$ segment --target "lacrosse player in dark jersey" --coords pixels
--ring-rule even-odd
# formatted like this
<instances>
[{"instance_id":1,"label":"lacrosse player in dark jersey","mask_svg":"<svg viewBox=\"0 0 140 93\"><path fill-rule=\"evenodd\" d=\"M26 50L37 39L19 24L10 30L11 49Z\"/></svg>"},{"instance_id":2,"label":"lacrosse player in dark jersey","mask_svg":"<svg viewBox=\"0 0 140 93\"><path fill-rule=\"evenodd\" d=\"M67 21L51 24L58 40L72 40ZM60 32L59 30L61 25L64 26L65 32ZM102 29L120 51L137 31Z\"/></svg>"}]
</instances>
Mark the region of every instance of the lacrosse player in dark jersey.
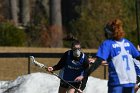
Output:
<instances>
[{"instance_id":1,"label":"lacrosse player in dark jersey","mask_svg":"<svg viewBox=\"0 0 140 93\"><path fill-rule=\"evenodd\" d=\"M81 91L84 90L86 84L81 88L81 83L84 77L83 75L85 74L85 70L89 67L89 63L87 58L85 54L82 52L80 42L76 40L72 43L70 50L66 51L60 60L56 65L52 67L48 67L48 71L53 71L60 70L60 77L62 78L69 83L75 87L80 90L81 89ZM75 89L69 86L69 84L67 84L61 80L60 81L59 93L67 93L65 92L71 93L75 93Z\"/></svg>"}]
</instances>

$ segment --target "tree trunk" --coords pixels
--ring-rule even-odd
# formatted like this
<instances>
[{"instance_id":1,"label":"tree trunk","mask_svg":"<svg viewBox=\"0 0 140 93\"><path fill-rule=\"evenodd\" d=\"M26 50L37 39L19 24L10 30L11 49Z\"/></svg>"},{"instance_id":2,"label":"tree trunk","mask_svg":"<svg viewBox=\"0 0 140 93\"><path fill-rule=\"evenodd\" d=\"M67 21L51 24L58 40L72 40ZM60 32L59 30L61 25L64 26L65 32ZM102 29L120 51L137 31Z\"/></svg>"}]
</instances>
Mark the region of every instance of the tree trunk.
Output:
<instances>
[{"instance_id":1,"label":"tree trunk","mask_svg":"<svg viewBox=\"0 0 140 93\"><path fill-rule=\"evenodd\" d=\"M41 0L41 2L45 11L45 13L48 15L46 15L48 19L49 15L49 3L48 5L49 1L50 0Z\"/></svg>"},{"instance_id":2,"label":"tree trunk","mask_svg":"<svg viewBox=\"0 0 140 93\"><path fill-rule=\"evenodd\" d=\"M11 17L17 27L18 23L18 13L17 0L9 0L10 5L11 9L10 13L11 11Z\"/></svg>"},{"instance_id":3,"label":"tree trunk","mask_svg":"<svg viewBox=\"0 0 140 93\"><path fill-rule=\"evenodd\" d=\"M51 34L52 42L51 47L62 47L62 40L63 36L62 29L62 23L61 8L61 0L50 0L50 25L51 29L49 30L51 30Z\"/></svg>"},{"instance_id":4,"label":"tree trunk","mask_svg":"<svg viewBox=\"0 0 140 93\"><path fill-rule=\"evenodd\" d=\"M30 20L30 5L29 0L21 0L21 19L23 26L27 26L29 24Z\"/></svg>"}]
</instances>

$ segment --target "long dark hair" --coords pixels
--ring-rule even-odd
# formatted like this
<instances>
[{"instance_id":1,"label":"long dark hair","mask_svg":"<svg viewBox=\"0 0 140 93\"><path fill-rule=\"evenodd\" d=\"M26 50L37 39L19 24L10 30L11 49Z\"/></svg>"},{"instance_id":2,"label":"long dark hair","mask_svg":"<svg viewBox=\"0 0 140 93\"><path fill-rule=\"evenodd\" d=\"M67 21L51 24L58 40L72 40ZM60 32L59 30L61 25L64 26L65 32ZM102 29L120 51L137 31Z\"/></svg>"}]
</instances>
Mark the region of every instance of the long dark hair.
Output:
<instances>
[{"instance_id":1,"label":"long dark hair","mask_svg":"<svg viewBox=\"0 0 140 93\"><path fill-rule=\"evenodd\" d=\"M71 49L72 48L76 45L81 45L80 41L76 40L74 40L71 45Z\"/></svg>"}]
</instances>

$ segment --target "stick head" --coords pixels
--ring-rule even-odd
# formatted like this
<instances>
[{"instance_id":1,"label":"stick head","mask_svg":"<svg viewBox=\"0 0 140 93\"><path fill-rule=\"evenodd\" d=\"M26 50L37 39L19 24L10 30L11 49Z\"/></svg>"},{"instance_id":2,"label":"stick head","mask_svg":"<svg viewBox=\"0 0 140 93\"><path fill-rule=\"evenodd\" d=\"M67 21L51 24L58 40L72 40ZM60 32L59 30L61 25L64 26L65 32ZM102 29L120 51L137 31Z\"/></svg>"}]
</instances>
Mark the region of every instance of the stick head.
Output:
<instances>
[{"instance_id":1,"label":"stick head","mask_svg":"<svg viewBox=\"0 0 140 93\"><path fill-rule=\"evenodd\" d=\"M34 56L30 56L31 62L34 63L35 61L35 60Z\"/></svg>"},{"instance_id":2,"label":"stick head","mask_svg":"<svg viewBox=\"0 0 140 93\"><path fill-rule=\"evenodd\" d=\"M42 68L46 68L46 66L44 64L40 63L35 60L34 56L30 56L31 62L32 63L37 66L41 67Z\"/></svg>"}]
</instances>

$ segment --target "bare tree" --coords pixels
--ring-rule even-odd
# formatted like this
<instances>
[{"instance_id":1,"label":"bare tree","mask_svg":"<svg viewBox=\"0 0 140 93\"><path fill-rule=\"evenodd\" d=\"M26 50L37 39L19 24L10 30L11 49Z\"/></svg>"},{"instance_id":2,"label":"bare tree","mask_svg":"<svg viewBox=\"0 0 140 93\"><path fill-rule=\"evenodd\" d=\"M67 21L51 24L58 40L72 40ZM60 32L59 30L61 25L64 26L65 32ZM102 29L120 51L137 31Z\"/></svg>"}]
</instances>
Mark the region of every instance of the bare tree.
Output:
<instances>
[{"instance_id":1,"label":"bare tree","mask_svg":"<svg viewBox=\"0 0 140 93\"><path fill-rule=\"evenodd\" d=\"M17 0L9 0L9 2L11 10L10 13L11 11L11 17L17 27L18 23L18 7Z\"/></svg>"},{"instance_id":2,"label":"bare tree","mask_svg":"<svg viewBox=\"0 0 140 93\"><path fill-rule=\"evenodd\" d=\"M41 2L45 11L45 12L47 15L48 18L49 16L49 0L41 0Z\"/></svg>"},{"instance_id":3,"label":"bare tree","mask_svg":"<svg viewBox=\"0 0 140 93\"><path fill-rule=\"evenodd\" d=\"M17 27L19 24L20 23L25 26L29 23L30 19L30 4L29 0L9 0L10 9L11 17Z\"/></svg>"},{"instance_id":4,"label":"bare tree","mask_svg":"<svg viewBox=\"0 0 140 93\"><path fill-rule=\"evenodd\" d=\"M50 18L51 32L52 42L51 47L62 47L62 40L63 36L62 31L62 23L61 8L61 0L50 0Z\"/></svg>"},{"instance_id":5,"label":"bare tree","mask_svg":"<svg viewBox=\"0 0 140 93\"><path fill-rule=\"evenodd\" d=\"M22 25L27 26L30 21L30 4L29 0L20 0L20 6L21 10L20 8L21 12L20 10L21 16L20 15L21 19Z\"/></svg>"}]
</instances>

